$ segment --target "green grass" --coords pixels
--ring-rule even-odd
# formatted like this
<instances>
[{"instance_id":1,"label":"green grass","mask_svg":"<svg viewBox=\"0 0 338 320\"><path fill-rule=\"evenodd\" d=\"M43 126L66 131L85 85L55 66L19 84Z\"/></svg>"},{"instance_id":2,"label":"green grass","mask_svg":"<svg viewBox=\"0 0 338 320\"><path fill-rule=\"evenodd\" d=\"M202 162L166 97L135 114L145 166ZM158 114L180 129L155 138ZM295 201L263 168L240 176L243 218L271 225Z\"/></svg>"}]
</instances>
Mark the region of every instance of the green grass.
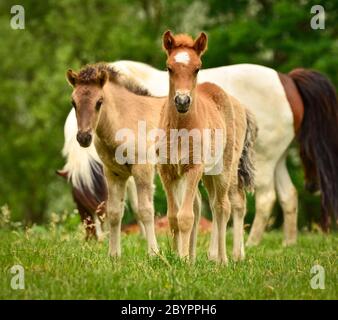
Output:
<instances>
[{"instance_id":1,"label":"green grass","mask_svg":"<svg viewBox=\"0 0 338 320\"><path fill-rule=\"evenodd\" d=\"M282 248L282 234L278 232L271 232L266 235L261 246L247 249L245 262L234 263L231 259L227 268L208 261L206 255L209 239L209 235L200 235L198 243L198 256L195 265L190 265L181 261L170 250L170 239L166 236L160 236L159 241L162 252L160 257L148 258L145 251L146 242L137 235L124 235L122 239L123 257L118 261L112 261L107 257L108 243L84 242L80 231L67 232L57 229L46 229L39 227L24 231L0 230L0 299L7 299L334 299L338 299L337 266L337 254L338 242L337 235L323 236L319 234L300 234L298 244L289 248ZM325 290L315 290L310 287L311 274L310 269L314 264L319 264L325 268ZM9 269L17 263L25 268L25 290L12 290L10 284L12 275ZM231 232L228 232L228 253L231 258Z\"/></svg>"}]
</instances>

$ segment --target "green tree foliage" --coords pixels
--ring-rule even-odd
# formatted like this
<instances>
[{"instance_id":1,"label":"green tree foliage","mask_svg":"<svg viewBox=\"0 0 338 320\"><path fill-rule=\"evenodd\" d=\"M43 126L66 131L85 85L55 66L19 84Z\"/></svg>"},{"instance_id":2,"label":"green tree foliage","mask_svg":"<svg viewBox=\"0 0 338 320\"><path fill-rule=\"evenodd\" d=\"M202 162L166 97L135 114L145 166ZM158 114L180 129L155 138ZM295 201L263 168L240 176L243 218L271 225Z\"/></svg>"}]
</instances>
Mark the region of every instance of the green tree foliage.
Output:
<instances>
[{"instance_id":1,"label":"green tree foliage","mask_svg":"<svg viewBox=\"0 0 338 320\"><path fill-rule=\"evenodd\" d=\"M77 68L87 63L125 59L142 61L160 68L164 67L165 58L161 48L161 34L168 28L176 32L186 32L196 34L201 30L207 31L210 39L209 48L204 60L204 66L209 67L246 62L266 65L285 72L300 66L317 69L326 74L337 84L337 54L338 48L336 23L338 10L336 1L325 1L326 17L326 30L314 30L310 29L311 7L318 1L306 0L287 1L257 0L223 1L155 0L72 0L20 1L25 9L25 30L13 30L10 26L10 9L16 2L9 0L2 0L0 4L0 78L0 205L7 203L15 219L30 222L43 222L47 214L53 211L60 211L73 206L68 186L55 175L55 170L63 166L61 151L63 143L63 125L70 108L70 89L65 80L65 73L68 68ZM318 199L305 194L303 190L303 176L296 151L292 153L289 163L293 179L300 192L301 208L307 211L318 212ZM157 210L164 213L166 202L161 188L155 197ZM300 221L307 221L305 215ZM250 210L252 219L252 200Z\"/></svg>"}]
</instances>

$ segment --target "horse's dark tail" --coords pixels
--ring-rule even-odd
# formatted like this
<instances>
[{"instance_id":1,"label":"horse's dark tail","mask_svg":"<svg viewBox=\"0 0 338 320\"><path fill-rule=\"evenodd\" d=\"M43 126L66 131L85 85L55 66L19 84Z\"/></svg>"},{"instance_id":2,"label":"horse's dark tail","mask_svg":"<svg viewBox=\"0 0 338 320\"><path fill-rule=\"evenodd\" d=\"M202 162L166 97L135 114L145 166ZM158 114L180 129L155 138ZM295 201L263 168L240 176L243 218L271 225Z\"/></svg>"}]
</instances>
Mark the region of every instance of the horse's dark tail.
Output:
<instances>
[{"instance_id":1,"label":"horse's dark tail","mask_svg":"<svg viewBox=\"0 0 338 320\"><path fill-rule=\"evenodd\" d=\"M300 153L305 169L315 169L321 193L321 223L324 230L328 230L330 212L333 211L335 218L338 219L338 106L336 90L330 81L324 76L318 72L304 69L294 69L288 75L294 80L302 98L304 105L304 117L299 131L297 136L300 146Z\"/></svg>"},{"instance_id":2,"label":"horse's dark tail","mask_svg":"<svg viewBox=\"0 0 338 320\"><path fill-rule=\"evenodd\" d=\"M248 191L253 193L255 185L255 181L254 177L255 175L254 156L254 145L257 135L257 128L255 120L253 115L246 109L246 116L247 126L245 138L244 145L242 153L239 164L238 174L239 180L240 185L244 187Z\"/></svg>"}]
</instances>

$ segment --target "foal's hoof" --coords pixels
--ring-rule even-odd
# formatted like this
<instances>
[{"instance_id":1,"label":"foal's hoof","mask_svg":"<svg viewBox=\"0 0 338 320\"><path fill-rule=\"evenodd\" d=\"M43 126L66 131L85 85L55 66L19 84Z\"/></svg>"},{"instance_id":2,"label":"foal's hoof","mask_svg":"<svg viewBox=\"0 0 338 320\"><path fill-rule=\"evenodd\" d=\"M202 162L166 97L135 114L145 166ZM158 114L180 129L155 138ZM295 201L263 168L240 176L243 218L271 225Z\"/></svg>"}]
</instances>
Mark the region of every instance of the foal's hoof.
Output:
<instances>
[{"instance_id":1,"label":"foal's hoof","mask_svg":"<svg viewBox=\"0 0 338 320\"><path fill-rule=\"evenodd\" d=\"M261 241L248 239L246 243L246 247L251 247L258 246L260 242Z\"/></svg>"},{"instance_id":2,"label":"foal's hoof","mask_svg":"<svg viewBox=\"0 0 338 320\"><path fill-rule=\"evenodd\" d=\"M211 261L217 261L218 259L218 254L217 252L213 252L209 251L208 254L208 259Z\"/></svg>"},{"instance_id":3,"label":"foal's hoof","mask_svg":"<svg viewBox=\"0 0 338 320\"><path fill-rule=\"evenodd\" d=\"M241 254L234 254L233 257L234 262L239 262L244 260L245 258L245 256Z\"/></svg>"},{"instance_id":4,"label":"foal's hoof","mask_svg":"<svg viewBox=\"0 0 338 320\"><path fill-rule=\"evenodd\" d=\"M152 257L159 255L159 249L157 248L152 248L154 249L149 249L148 252L149 256Z\"/></svg>"},{"instance_id":5,"label":"foal's hoof","mask_svg":"<svg viewBox=\"0 0 338 320\"><path fill-rule=\"evenodd\" d=\"M217 261L218 264L222 266L227 266L228 264L228 260L225 256L224 258L219 258Z\"/></svg>"},{"instance_id":6,"label":"foal's hoof","mask_svg":"<svg viewBox=\"0 0 338 320\"><path fill-rule=\"evenodd\" d=\"M112 261L115 261L121 258L121 252L111 251L109 251L109 256Z\"/></svg>"},{"instance_id":7,"label":"foal's hoof","mask_svg":"<svg viewBox=\"0 0 338 320\"><path fill-rule=\"evenodd\" d=\"M284 240L283 242L283 246L286 247L296 245L297 241L296 239L287 239L289 240Z\"/></svg>"}]
</instances>

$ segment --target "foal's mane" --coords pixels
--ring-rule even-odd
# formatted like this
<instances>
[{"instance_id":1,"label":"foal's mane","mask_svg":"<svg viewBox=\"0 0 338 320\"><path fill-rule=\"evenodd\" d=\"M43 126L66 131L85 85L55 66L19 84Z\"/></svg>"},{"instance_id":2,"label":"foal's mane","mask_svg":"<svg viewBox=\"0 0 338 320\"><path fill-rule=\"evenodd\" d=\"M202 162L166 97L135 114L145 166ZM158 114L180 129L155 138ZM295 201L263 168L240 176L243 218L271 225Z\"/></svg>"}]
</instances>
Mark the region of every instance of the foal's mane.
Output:
<instances>
[{"instance_id":1,"label":"foal's mane","mask_svg":"<svg viewBox=\"0 0 338 320\"><path fill-rule=\"evenodd\" d=\"M83 67L79 72L77 76L77 82L81 84L95 84L99 82L99 78L101 71L107 72L108 76L108 80L111 82L122 86L131 92L138 95L145 96L151 96L151 93L147 89L143 87L130 77L125 76L127 75L122 74L111 65L105 62L100 62L95 64L89 64Z\"/></svg>"}]
</instances>

